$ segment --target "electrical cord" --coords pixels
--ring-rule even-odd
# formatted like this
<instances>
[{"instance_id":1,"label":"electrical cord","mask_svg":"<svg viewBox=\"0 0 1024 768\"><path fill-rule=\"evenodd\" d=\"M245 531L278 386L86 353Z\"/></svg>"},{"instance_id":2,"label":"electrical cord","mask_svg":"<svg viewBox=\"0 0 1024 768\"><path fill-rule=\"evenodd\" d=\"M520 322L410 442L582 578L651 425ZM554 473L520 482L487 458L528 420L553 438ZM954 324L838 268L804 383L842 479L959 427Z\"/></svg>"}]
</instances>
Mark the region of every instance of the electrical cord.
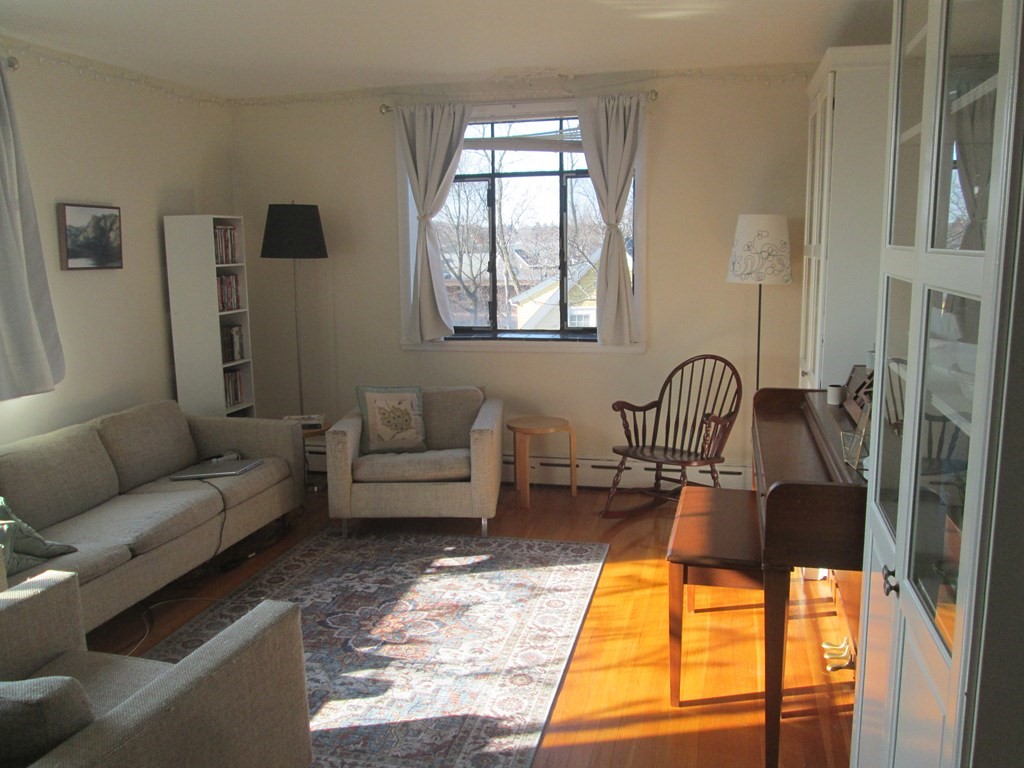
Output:
<instances>
[{"instance_id":1,"label":"electrical cord","mask_svg":"<svg viewBox=\"0 0 1024 768\"><path fill-rule=\"evenodd\" d=\"M154 624L152 613L153 609L172 603L190 601L214 603L218 600L214 598L184 597L165 599L143 607L142 617L145 629L142 636L127 652L121 651L119 653L126 656L133 656L151 634Z\"/></svg>"}]
</instances>

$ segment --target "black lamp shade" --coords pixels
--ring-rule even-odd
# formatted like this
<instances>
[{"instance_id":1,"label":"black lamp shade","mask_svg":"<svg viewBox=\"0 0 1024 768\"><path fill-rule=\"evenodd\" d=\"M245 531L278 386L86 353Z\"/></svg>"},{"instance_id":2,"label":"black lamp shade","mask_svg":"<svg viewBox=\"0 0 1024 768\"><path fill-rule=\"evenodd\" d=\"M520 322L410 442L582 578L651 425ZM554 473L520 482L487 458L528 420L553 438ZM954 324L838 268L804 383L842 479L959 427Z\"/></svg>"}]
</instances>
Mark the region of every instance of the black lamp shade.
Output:
<instances>
[{"instance_id":1,"label":"black lamp shade","mask_svg":"<svg viewBox=\"0 0 1024 768\"><path fill-rule=\"evenodd\" d=\"M303 259L328 258L318 207L314 205L284 204L269 204L260 258Z\"/></svg>"}]
</instances>

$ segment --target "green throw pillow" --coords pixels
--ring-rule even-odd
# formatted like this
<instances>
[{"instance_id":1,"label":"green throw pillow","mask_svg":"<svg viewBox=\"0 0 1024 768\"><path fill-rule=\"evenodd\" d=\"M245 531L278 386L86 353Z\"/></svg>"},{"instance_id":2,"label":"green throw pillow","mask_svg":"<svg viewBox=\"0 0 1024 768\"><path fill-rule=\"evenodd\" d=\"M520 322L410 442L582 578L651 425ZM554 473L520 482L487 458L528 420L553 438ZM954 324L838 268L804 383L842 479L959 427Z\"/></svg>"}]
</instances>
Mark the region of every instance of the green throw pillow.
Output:
<instances>
[{"instance_id":1,"label":"green throw pillow","mask_svg":"<svg viewBox=\"0 0 1024 768\"><path fill-rule=\"evenodd\" d=\"M48 676L19 681L0 682L0 748L0 765L26 765L41 757L93 721L94 714L84 687L77 679L64 676Z\"/></svg>"},{"instance_id":2,"label":"green throw pillow","mask_svg":"<svg viewBox=\"0 0 1024 768\"><path fill-rule=\"evenodd\" d=\"M361 453L406 452L420 452L426 450L425 429L423 420L421 390L417 387L372 387L359 385L357 389L357 397L362 417Z\"/></svg>"},{"instance_id":3,"label":"green throw pillow","mask_svg":"<svg viewBox=\"0 0 1024 768\"><path fill-rule=\"evenodd\" d=\"M6 503L4 498L0 496L0 544L2 544L4 563L8 576L44 563L49 558L77 551L74 546L46 540L30 526L15 516Z\"/></svg>"}]
</instances>

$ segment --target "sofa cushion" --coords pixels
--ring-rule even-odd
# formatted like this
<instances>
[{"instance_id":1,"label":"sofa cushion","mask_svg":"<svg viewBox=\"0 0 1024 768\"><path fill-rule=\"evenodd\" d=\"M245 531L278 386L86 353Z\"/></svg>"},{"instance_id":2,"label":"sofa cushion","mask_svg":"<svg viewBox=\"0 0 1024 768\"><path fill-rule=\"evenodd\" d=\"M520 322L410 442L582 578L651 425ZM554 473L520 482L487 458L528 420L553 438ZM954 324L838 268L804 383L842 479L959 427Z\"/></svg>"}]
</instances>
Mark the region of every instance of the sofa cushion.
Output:
<instances>
[{"instance_id":1,"label":"sofa cushion","mask_svg":"<svg viewBox=\"0 0 1024 768\"><path fill-rule=\"evenodd\" d=\"M30 526L17 518L7 505L4 497L0 496L0 543L2 547L4 568L8 574L14 574L41 564L51 557L76 551L74 546L46 540Z\"/></svg>"},{"instance_id":2,"label":"sofa cushion","mask_svg":"<svg viewBox=\"0 0 1024 768\"><path fill-rule=\"evenodd\" d=\"M422 402L419 387L374 387L359 385L356 389L358 402L363 424L360 449L361 453L398 452L409 452L422 451L426 449Z\"/></svg>"},{"instance_id":3,"label":"sofa cushion","mask_svg":"<svg viewBox=\"0 0 1024 768\"><path fill-rule=\"evenodd\" d=\"M470 444L470 432L484 400L484 393L478 387L454 387L422 388L423 410L427 448L431 450L437 450L453 448L468 448Z\"/></svg>"},{"instance_id":4,"label":"sofa cushion","mask_svg":"<svg viewBox=\"0 0 1024 768\"><path fill-rule=\"evenodd\" d=\"M155 479L196 463L198 459L196 447L185 415L175 401L161 401L139 406L97 419L100 437L113 462L119 482L119 489L123 493Z\"/></svg>"},{"instance_id":5,"label":"sofa cushion","mask_svg":"<svg viewBox=\"0 0 1024 768\"><path fill-rule=\"evenodd\" d=\"M66 676L45 676L22 681L0 682L0 746L0 766L26 765L42 756L93 721L93 710L83 685L74 678Z\"/></svg>"},{"instance_id":6,"label":"sofa cushion","mask_svg":"<svg viewBox=\"0 0 1024 768\"><path fill-rule=\"evenodd\" d=\"M130 560L132 556L128 546L116 541L96 540L98 541L75 541L76 551L47 560L29 570L23 571L12 579L12 583L18 583L52 569L77 573L80 586L104 575ZM45 529L42 534L51 536L49 529Z\"/></svg>"},{"instance_id":7,"label":"sofa cushion","mask_svg":"<svg viewBox=\"0 0 1024 768\"><path fill-rule=\"evenodd\" d=\"M117 495L119 487L117 473L94 425L84 424L67 427L41 436L26 439L0 447L0 493L23 520L38 531L72 517Z\"/></svg>"},{"instance_id":8,"label":"sofa cushion","mask_svg":"<svg viewBox=\"0 0 1024 768\"><path fill-rule=\"evenodd\" d=\"M214 477L197 480L174 481L167 478L161 478L133 489L130 494L167 493L183 490L187 488L200 489L213 489L221 495L224 509L231 509L259 494L265 490L290 477L290 469L287 461L278 457L266 457L262 463L239 475L222 477Z\"/></svg>"},{"instance_id":9,"label":"sofa cushion","mask_svg":"<svg viewBox=\"0 0 1024 768\"><path fill-rule=\"evenodd\" d=\"M416 453L394 454L370 454L358 457L352 465L353 481L370 483L421 482L461 481L470 479L470 454L468 449L449 449Z\"/></svg>"},{"instance_id":10,"label":"sofa cushion","mask_svg":"<svg viewBox=\"0 0 1024 768\"><path fill-rule=\"evenodd\" d=\"M217 516L224 507L219 493L207 484L199 482L174 483L175 492L123 494L77 516L47 529L46 535L75 544L80 549L91 543L122 545L128 548L133 556L141 555L185 534ZM53 567L63 567L62 563L53 560Z\"/></svg>"},{"instance_id":11,"label":"sofa cushion","mask_svg":"<svg viewBox=\"0 0 1024 768\"><path fill-rule=\"evenodd\" d=\"M69 676L80 681L91 702L94 714L99 718L166 672L173 665L165 662L129 656L79 650L72 650L61 654L38 670L33 676Z\"/></svg>"}]
</instances>

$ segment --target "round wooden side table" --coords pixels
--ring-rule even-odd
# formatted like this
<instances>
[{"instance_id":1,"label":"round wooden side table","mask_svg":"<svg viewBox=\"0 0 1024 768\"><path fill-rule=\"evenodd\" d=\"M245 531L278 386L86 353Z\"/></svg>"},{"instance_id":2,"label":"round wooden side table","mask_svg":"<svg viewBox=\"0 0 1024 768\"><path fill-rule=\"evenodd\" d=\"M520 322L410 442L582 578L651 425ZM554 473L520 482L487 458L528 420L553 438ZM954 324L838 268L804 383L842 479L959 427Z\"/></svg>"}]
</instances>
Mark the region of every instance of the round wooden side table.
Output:
<instances>
[{"instance_id":1,"label":"round wooden side table","mask_svg":"<svg viewBox=\"0 0 1024 768\"><path fill-rule=\"evenodd\" d=\"M514 433L514 442L515 486L518 492L520 507L529 508L529 472L530 468L529 451L529 441L531 436L563 432L567 432L569 437L569 463L572 497L577 496L577 474L575 433L569 420L561 417L535 416L522 416L509 419L506 423L507 428Z\"/></svg>"}]
</instances>

